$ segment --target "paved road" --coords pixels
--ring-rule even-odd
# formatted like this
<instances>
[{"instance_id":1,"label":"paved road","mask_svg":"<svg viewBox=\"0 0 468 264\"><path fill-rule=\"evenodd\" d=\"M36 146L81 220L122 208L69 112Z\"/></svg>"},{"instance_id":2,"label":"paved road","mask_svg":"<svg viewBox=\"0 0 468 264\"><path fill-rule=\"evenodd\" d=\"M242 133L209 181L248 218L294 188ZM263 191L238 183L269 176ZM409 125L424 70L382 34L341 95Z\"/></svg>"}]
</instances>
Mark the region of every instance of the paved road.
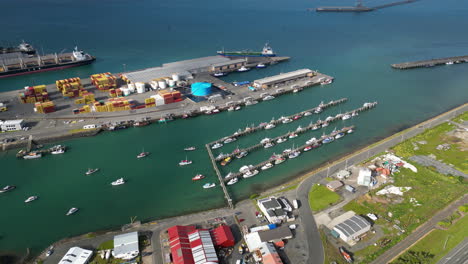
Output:
<instances>
[{"instance_id":1,"label":"paved road","mask_svg":"<svg viewBox=\"0 0 468 264\"><path fill-rule=\"evenodd\" d=\"M385 252L370 264L384 264L388 263L392 260L411 247L415 243L424 236L434 229L438 222L451 215L456 211L458 207L468 202L468 194L462 198L454 202L444 209L436 214L429 220L414 231L408 236L403 240Z\"/></svg>"},{"instance_id":2,"label":"paved road","mask_svg":"<svg viewBox=\"0 0 468 264\"><path fill-rule=\"evenodd\" d=\"M467 264L468 262L468 238L467 238L463 241L456 247L438 262L437 264Z\"/></svg>"}]
</instances>

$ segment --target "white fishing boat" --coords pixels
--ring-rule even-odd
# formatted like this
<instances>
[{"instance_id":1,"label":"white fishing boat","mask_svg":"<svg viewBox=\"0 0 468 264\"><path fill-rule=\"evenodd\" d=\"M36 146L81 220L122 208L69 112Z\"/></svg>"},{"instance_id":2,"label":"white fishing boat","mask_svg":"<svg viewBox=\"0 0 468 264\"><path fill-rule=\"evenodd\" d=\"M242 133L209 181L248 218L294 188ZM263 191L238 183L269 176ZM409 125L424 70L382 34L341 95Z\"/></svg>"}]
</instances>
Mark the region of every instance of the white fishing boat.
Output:
<instances>
[{"instance_id":1,"label":"white fishing boat","mask_svg":"<svg viewBox=\"0 0 468 264\"><path fill-rule=\"evenodd\" d=\"M227 185L232 185L238 182L238 178L236 177L235 177L231 179L227 182Z\"/></svg>"},{"instance_id":2,"label":"white fishing boat","mask_svg":"<svg viewBox=\"0 0 468 264\"><path fill-rule=\"evenodd\" d=\"M266 96L261 99L264 101L266 101L275 99L275 97L270 95L269 95Z\"/></svg>"},{"instance_id":3,"label":"white fishing boat","mask_svg":"<svg viewBox=\"0 0 468 264\"><path fill-rule=\"evenodd\" d=\"M29 197L23 202L28 203L38 199L38 196L31 196Z\"/></svg>"},{"instance_id":4,"label":"white fishing boat","mask_svg":"<svg viewBox=\"0 0 468 264\"><path fill-rule=\"evenodd\" d=\"M289 118L284 118L282 121L283 124L286 124L292 122L293 120Z\"/></svg>"},{"instance_id":5,"label":"white fishing boat","mask_svg":"<svg viewBox=\"0 0 468 264\"><path fill-rule=\"evenodd\" d=\"M100 168L95 168L93 169L89 168L86 172L85 174L88 175L90 175L98 171L99 169Z\"/></svg>"},{"instance_id":6,"label":"white fishing boat","mask_svg":"<svg viewBox=\"0 0 468 264\"><path fill-rule=\"evenodd\" d=\"M295 152L291 152L288 156L289 159L292 159L297 157L301 154L300 153L299 151L293 151Z\"/></svg>"},{"instance_id":7,"label":"white fishing boat","mask_svg":"<svg viewBox=\"0 0 468 264\"><path fill-rule=\"evenodd\" d=\"M79 209L74 207L70 209L69 210L66 214L66 216L72 215L73 214L77 212L78 210Z\"/></svg>"},{"instance_id":8,"label":"white fishing boat","mask_svg":"<svg viewBox=\"0 0 468 264\"><path fill-rule=\"evenodd\" d=\"M211 146L212 149L217 149L222 147L224 145L220 143L217 143Z\"/></svg>"},{"instance_id":9,"label":"white fishing boat","mask_svg":"<svg viewBox=\"0 0 468 264\"><path fill-rule=\"evenodd\" d=\"M266 130L275 128L276 126L272 123L270 123L266 125L265 128Z\"/></svg>"},{"instance_id":10,"label":"white fishing boat","mask_svg":"<svg viewBox=\"0 0 468 264\"><path fill-rule=\"evenodd\" d=\"M4 193L12 190L16 188L17 187L12 185L8 185L4 187L1 189L0 188L0 193Z\"/></svg>"},{"instance_id":11,"label":"white fishing boat","mask_svg":"<svg viewBox=\"0 0 468 264\"><path fill-rule=\"evenodd\" d=\"M120 178L116 180L111 183L112 186L115 186L125 184L125 182L123 178Z\"/></svg>"},{"instance_id":12,"label":"white fishing boat","mask_svg":"<svg viewBox=\"0 0 468 264\"><path fill-rule=\"evenodd\" d=\"M347 120L351 118L351 115L347 114L344 115L340 118L343 120Z\"/></svg>"},{"instance_id":13,"label":"white fishing boat","mask_svg":"<svg viewBox=\"0 0 468 264\"><path fill-rule=\"evenodd\" d=\"M265 138L260 141L261 144L265 144L271 141L271 139L269 138Z\"/></svg>"},{"instance_id":14,"label":"white fishing boat","mask_svg":"<svg viewBox=\"0 0 468 264\"><path fill-rule=\"evenodd\" d=\"M285 138L280 138L275 142L278 144L283 143L284 142L288 140Z\"/></svg>"},{"instance_id":15,"label":"white fishing boat","mask_svg":"<svg viewBox=\"0 0 468 264\"><path fill-rule=\"evenodd\" d=\"M245 72L250 70L251 69L244 66L243 66L236 71L241 72Z\"/></svg>"},{"instance_id":16,"label":"white fishing boat","mask_svg":"<svg viewBox=\"0 0 468 264\"><path fill-rule=\"evenodd\" d=\"M262 170L266 170L272 168L273 166L273 164L272 163L268 163L261 167Z\"/></svg>"},{"instance_id":17,"label":"white fishing boat","mask_svg":"<svg viewBox=\"0 0 468 264\"><path fill-rule=\"evenodd\" d=\"M203 188L206 189L212 188L216 186L216 184L214 183L207 183L203 185Z\"/></svg>"},{"instance_id":18,"label":"white fishing boat","mask_svg":"<svg viewBox=\"0 0 468 264\"><path fill-rule=\"evenodd\" d=\"M335 139L337 139L341 138L346 134L344 133L340 132L342 133L338 133L335 137Z\"/></svg>"},{"instance_id":19,"label":"white fishing boat","mask_svg":"<svg viewBox=\"0 0 468 264\"><path fill-rule=\"evenodd\" d=\"M266 148L270 148L274 146L275 145L271 142L267 142L264 146L265 150Z\"/></svg>"},{"instance_id":20,"label":"white fishing boat","mask_svg":"<svg viewBox=\"0 0 468 264\"><path fill-rule=\"evenodd\" d=\"M254 176L258 174L259 172L258 170L254 170L252 171L250 170L248 171L243 174L243 178L249 178Z\"/></svg>"},{"instance_id":21,"label":"white fishing boat","mask_svg":"<svg viewBox=\"0 0 468 264\"><path fill-rule=\"evenodd\" d=\"M237 140L235 137L230 137L232 138L227 138L226 141L225 139L223 143L226 144L233 142Z\"/></svg>"},{"instance_id":22,"label":"white fishing boat","mask_svg":"<svg viewBox=\"0 0 468 264\"><path fill-rule=\"evenodd\" d=\"M288 137L290 138L288 139L292 139L297 137L299 136L295 133L291 133L291 135L290 133Z\"/></svg>"}]
</instances>

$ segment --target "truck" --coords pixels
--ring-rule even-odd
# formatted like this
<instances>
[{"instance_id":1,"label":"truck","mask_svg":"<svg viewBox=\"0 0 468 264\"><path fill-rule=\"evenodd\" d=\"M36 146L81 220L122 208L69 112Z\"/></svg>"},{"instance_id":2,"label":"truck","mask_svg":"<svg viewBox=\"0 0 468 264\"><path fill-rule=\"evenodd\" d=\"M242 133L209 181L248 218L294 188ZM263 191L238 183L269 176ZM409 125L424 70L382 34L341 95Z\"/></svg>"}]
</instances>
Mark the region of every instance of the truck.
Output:
<instances>
[{"instance_id":1,"label":"truck","mask_svg":"<svg viewBox=\"0 0 468 264\"><path fill-rule=\"evenodd\" d=\"M345 189L350 192L353 193L357 192L356 191L356 190L353 186L349 185L345 185Z\"/></svg>"}]
</instances>

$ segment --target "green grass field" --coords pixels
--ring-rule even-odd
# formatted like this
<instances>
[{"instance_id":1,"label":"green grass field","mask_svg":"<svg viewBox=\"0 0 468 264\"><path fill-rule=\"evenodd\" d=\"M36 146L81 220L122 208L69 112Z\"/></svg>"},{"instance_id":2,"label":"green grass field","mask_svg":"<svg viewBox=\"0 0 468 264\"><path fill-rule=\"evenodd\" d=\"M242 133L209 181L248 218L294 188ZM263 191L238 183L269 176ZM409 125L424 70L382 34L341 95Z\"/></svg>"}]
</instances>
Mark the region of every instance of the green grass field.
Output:
<instances>
[{"instance_id":1,"label":"green grass field","mask_svg":"<svg viewBox=\"0 0 468 264\"><path fill-rule=\"evenodd\" d=\"M311 189L309 192L309 203L312 210L313 211L320 211L340 201L341 197L337 194L334 192L329 190L323 185L319 185L315 184Z\"/></svg>"},{"instance_id":2,"label":"green grass field","mask_svg":"<svg viewBox=\"0 0 468 264\"><path fill-rule=\"evenodd\" d=\"M434 258L427 263L435 263L448 253L468 236L468 218L466 215L460 219L446 230L435 230L418 242L412 247L408 250L417 251L425 251L434 254Z\"/></svg>"},{"instance_id":3,"label":"green grass field","mask_svg":"<svg viewBox=\"0 0 468 264\"><path fill-rule=\"evenodd\" d=\"M114 247L114 242L113 240L110 240L106 241L102 243L98 246L97 250L102 250L113 249Z\"/></svg>"}]
</instances>

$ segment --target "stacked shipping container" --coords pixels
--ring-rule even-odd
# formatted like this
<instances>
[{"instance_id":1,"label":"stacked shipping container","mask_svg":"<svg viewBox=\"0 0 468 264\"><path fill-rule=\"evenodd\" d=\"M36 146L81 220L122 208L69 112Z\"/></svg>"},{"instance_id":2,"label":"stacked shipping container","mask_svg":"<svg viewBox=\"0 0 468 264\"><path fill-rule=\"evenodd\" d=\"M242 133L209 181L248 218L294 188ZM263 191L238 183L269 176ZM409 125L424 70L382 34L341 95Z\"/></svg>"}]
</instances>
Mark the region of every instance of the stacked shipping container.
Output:
<instances>
[{"instance_id":1,"label":"stacked shipping container","mask_svg":"<svg viewBox=\"0 0 468 264\"><path fill-rule=\"evenodd\" d=\"M81 96L82 91L84 90L79 77L74 77L76 78L72 78L61 80L57 80L56 82L56 86L59 91L62 92L63 96L67 98L71 98L79 96Z\"/></svg>"},{"instance_id":2,"label":"stacked shipping container","mask_svg":"<svg viewBox=\"0 0 468 264\"><path fill-rule=\"evenodd\" d=\"M21 93L19 93L19 98L22 103L29 103L44 102L49 101L49 97L45 85L36 85L38 86L33 86L25 87L25 91Z\"/></svg>"},{"instance_id":3,"label":"stacked shipping container","mask_svg":"<svg viewBox=\"0 0 468 264\"><path fill-rule=\"evenodd\" d=\"M55 112L55 106L53 102L51 101L47 101L49 102L36 102L35 105L35 110L37 113L41 113L45 114L53 112Z\"/></svg>"},{"instance_id":4,"label":"stacked shipping container","mask_svg":"<svg viewBox=\"0 0 468 264\"><path fill-rule=\"evenodd\" d=\"M156 103L155 98L149 97L151 98L146 98L145 101L145 107L147 108L151 107L155 107L156 105Z\"/></svg>"},{"instance_id":5,"label":"stacked shipping container","mask_svg":"<svg viewBox=\"0 0 468 264\"><path fill-rule=\"evenodd\" d=\"M91 83L96 86L97 89L102 90L106 90L113 89L117 88L117 78L114 76L109 72L105 73L91 75Z\"/></svg>"},{"instance_id":6,"label":"stacked shipping container","mask_svg":"<svg viewBox=\"0 0 468 264\"><path fill-rule=\"evenodd\" d=\"M95 97L93 93L86 91L82 91L81 96L82 94L82 98L80 98L75 100L75 104L89 104L95 102Z\"/></svg>"}]
</instances>

